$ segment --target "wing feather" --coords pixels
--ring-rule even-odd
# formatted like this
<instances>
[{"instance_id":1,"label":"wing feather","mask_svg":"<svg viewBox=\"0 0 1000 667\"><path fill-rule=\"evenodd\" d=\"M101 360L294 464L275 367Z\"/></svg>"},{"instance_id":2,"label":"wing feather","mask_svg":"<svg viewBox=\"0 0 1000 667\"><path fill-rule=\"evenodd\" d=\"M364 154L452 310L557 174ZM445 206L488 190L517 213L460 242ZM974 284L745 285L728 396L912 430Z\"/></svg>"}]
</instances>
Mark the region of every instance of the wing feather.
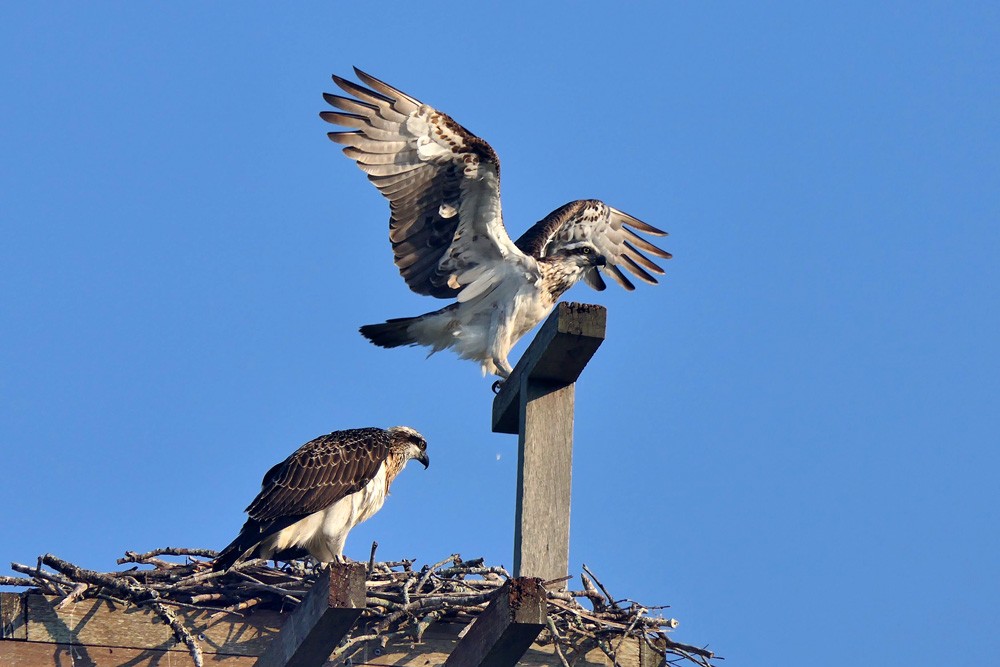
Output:
<instances>
[{"instance_id":1,"label":"wing feather","mask_svg":"<svg viewBox=\"0 0 1000 667\"><path fill-rule=\"evenodd\" d=\"M394 100L336 75L332 75L334 82L345 91L362 101L374 106L381 117L391 122L405 122L409 112L404 112L395 108Z\"/></svg>"},{"instance_id":2,"label":"wing feather","mask_svg":"<svg viewBox=\"0 0 1000 667\"><path fill-rule=\"evenodd\" d=\"M666 272L651 260L644 255L627 240L623 242L627 251L623 254L652 272L662 275Z\"/></svg>"},{"instance_id":3,"label":"wing feather","mask_svg":"<svg viewBox=\"0 0 1000 667\"><path fill-rule=\"evenodd\" d=\"M355 160L360 163L371 165L384 164L405 164L412 163L413 159L417 157L417 150L402 150L394 152L366 152L363 150L349 147L342 150L344 153Z\"/></svg>"},{"instance_id":4,"label":"wing feather","mask_svg":"<svg viewBox=\"0 0 1000 667\"><path fill-rule=\"evenodd\" d=\"M354 114L328 111L324 111L320 113L322 119L329 123L356 128L366 136L373 139L389 141L393 140L395 135L389 131L378 128L369 124L365 117Z\"/></svg>"},{"instance_id":5,"label":"wing feather","mask_svg":"<svg viewBox=\"0 0 1000 667\"><path fill-rule=\"evenodd\" d=\"M353 131L349 132L334 132L328 133L329 138L333 141L351 148L353 152L376 153L397 153L404 150L410 149L409 142L403 141L384 141L370 138L360 131ZM355 157L345 148L344 152L350 157Z\"/></svg>"},{"instance_id":6,"label":"wing feather","mask_svg":"<svg viewBox=\"0 0 1000 667\"><path fill-rule=\"evenodd\" d=\"M671 255L637 234L634 230L657 236L665 236L665 232L628 214L609 206L598 200L577 200L560 207L530 228L516 242L517 246L528 255L538 258L547 256L569 245L585 241L590 242L606 259L607 265L601 269L628 291L634 290L635 286L621 270L623 268L644 282L655 284L659 281L650 272L663 275L664 271L644 253L669 260ZM595 289L602 290L605 284L595 274L585 276L585 282Z\"/></svg>"},{"instance_id":7,"label":"wing feather","mask_svg":"<svg viewBox=\"0 0 1000 667\"><path fill-rule=\"evenodd\" d=\"M635 285L625 276L617 266L613 265L608 265L605 270L611 277L625 289L628 291L632 291L635 289Z\"/></svg>"},{"instance_id":8,"label":"wing feather","mask_svg":"<svg viewBox=\"0 0 1000 667\"><path fill-rule=\"evenodd\" d=\"M372 126L376 128L388 131L393 131L399 124L383 119L378 114L379 110L376 105L367 104L358 100L327 93L322 94L326 102L332 106L347 112L365 117L368 123Z\"/></svg>"},{"instance_id":9,"label":"wing feather","mask_svg":"<svg viewBox=\"0 0 1000 667\"><path fill-rule=\"evenodd\" d=\"M359 490L373 478L389 453L390 441L386 432L376 427L333 432L306 443L284 461L271 469L265 476L261 491L246 510L250 518L265 526L273 521L290 526L289 520L308 515L326 508L342 498Z\"/></svg>"},{"instance_id":10,"label":"wing feather","mask_svg":"<svg viewBox=\"0 0 1000 667\"><path fill-rule=\"evenodd\" d=\"M622 266L623 266L634 275L648 284L655 284L659 283L656 279L641 267L627 254L622 254L621 257Z\"/></svg>"},{"instance_id":11,"label":"wing feather","mask_svg":"<svg viewBox=\"0 0 1000 667\"><path fill-rule=\"evenodd\" d=\"M391 196L395 188L411 185L418 187L424 181L430 182L435 175L433 170L426 170L420 173L425 177L422 181L417 181L414 176L385 175L381 176L369 176L369 178L383 194L388 198Z\"/></svg>"},{"instance_id":12,"label":"wing feather","mask_svg":"<svg viewBox=\"0 0 1000 667\"><path fill-rule=\"evenodd\" d=\"M370 175L382 176L391 175L396 175L411 172L422 168L421 164L404 164L382 165L370 165L358 162L358 167Z\"/></svg>"},{"instance_id":13,"label":"wing feather","mask_svg":"<svg viewBox=\"0 0 1000 667\"><path fill-rule=\"evenodd\" d=\"M613 217L617 217L622 223L645 233L657 236L664 236L669 235L665 232L626 213L613 207L609 207Z\"/></svg>"},{"instance_id":14,"label":"wing feather","mask_svg":"<svg viewBox=\"0 0 1000 667\"><path fill-rule=\"evenodd\" d=\"M661 249L641 237L631 230L626 228L624 231L629 240L638 248L655 256L667 259L669 259L673 256L668 252Z\"/></svg>"},{"instance_id":15,"label":"wing feather","mask_svg":"<svg viewBox=\"0 0 1000 667\"><path fill-rule=\"evenodd\" d=\"M499 194L499 162L491 146L449 117L371 75L354 69L361 84L334 75L333 80L349 97L325 93L323 98L338 111L321 112L323 120L351 130L328 133L331 140L344 146L343 152L359 166L390 203L389 237L393 244L395 262L407 284L414 292L445 298L453 297L477 278L465 275L477 267L508 261L533 262L511 240L502 222Z\"/></svg>"},{"instance_id":16,"label":"wing feather","mask_svg":"<svg viewBox=\"0 0 1000 667\"><path fill-rule=\"evenodd\" d=\"M375 90L380 92L387 96L395 99L399 105L398 109L403 112L409 114L421 106L421 102L410 96L356 67L352 68L359 79Z\"/></svg>"}]
</instances>

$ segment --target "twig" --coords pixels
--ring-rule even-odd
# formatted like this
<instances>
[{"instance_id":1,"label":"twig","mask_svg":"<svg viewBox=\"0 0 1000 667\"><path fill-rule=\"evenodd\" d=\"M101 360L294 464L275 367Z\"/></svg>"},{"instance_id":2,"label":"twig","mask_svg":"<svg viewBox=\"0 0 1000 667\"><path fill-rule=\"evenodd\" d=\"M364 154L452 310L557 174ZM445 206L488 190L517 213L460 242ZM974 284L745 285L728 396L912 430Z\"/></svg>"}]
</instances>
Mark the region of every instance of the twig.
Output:
<instances>
[{"instance_id":1,"label":"twig","mask_svg":"<svg viewBox=\"0 0 1000 667\"><path fill-rule=\"evenodd\" d=\"M559 657L563 667L571 667L561 649L560 643L562 643L563 639L556 626L551 616L546 617L546 624L550 634L552 635L555 654Z\"/></svg>"},{"instance_id":2,"label":"twig","mask_svg":"<svg viewBox=\"0 0 1000 667\"><path fill-rule=\"evenodd\" d=\"M33 578L13 577L4 575L0 575L0 585L23 587L31 587L37 585Z\"/></svg>"},{"instance_id":3,"label":"twig","mask_svg":"<svg viewBox=\"0 0 1000 667\"><path fill-rule=\"evenodd\" d=\"M603 593L612 607L618 608L617 604L602 583L586 565L582 564L583 569L594 581Z\"/></svg>"},{"instance_id":4,"label":"twig","mask_svg":"<svg viewBox=\"0 0 1000 667\"><path fill-rule=\"evenodd\" d=\"M176 617L171 610L167 609L163 604L152 599L148 604L161 618L167 622L178 642L183 642L188 648L196 667L203 667L203 655L200 646L197 641Z\"/></svg>"},{"instance_id":5,"label":"twig","mask_svg":"<svg viewBox=\"0 0 1000 667\"><path fill-rule=\"evenodd\" d=\"M35 568L18 563L12 562L10 566L12 570L26 574L32 575L35 585L44 589L54 595L63 596L67 594L62 585L73 585L72 581L55 573L51 573Z\"/></svg>"},{"instance_id":6,"label":"twig","mask_svg":"<svg viewBox=\"0 0 1000 667\"><path fill-rule=\"evenodd\" d=\"M142 563L159 555L186 556L197 556L210 558L214 558L218 555L217 551L209 549L197 549L166 547L139 554L132 551L126 551L125 556L117 560L117 564L131 563L129 562Z\"/></svg>"},{"instance_id":7,"label":"twig","mask_svg":"<svg viewBox=\"0 0 1000 667\"><path fill-rule=\"evenodd\" d=\"M381 638L377 633L375 634L366 634L353 637L333 651L330 657L331 660L335 660L357 644Z\"/></svg>"},{"instance_id":8,"label":"twig","mask_svg":"<svg viewBox=\"0 0 1000 667\"><path fill-rule=\"evenodd\" d=\"M89 587L89 584L82 582L75 585L72 591L61 600L55 607L56 610L61 610L70 604L78 600Z\"/></svg>"},{"instance_id":9,"label":"twig","mask_svg":"<svg viewBox=\"0 0 1000 667\"><path fill-rule=\"evenodd\" d=\"M417 592L418 591L423 588L424 585L437 568L441 567L450 561L458 564L458 554L452 554L451 556L429 567L427 567L416 587Z\"/></svg>"},{"instance_id":10,"label":"twig","mask_svg":"<svg viewBox=\"0 0 1000 667\"><path fill-rule=\"evenodd\" d=\"M604 598L594 586L591 580L584 574L581 575L581 580L584 586L584 594L591 602L594 607L595 611L602 611L606 606Z\"/></svg>"},{"instance_id":11,"label":"twig","mask_svg":"<svg viewBox=\"0 0 1000 667\"><path fill-rule=\"evenodd\" d=\"M375 562L376 551L378 547L378 541L373 541L372 543L369 562L367 570L367 578L371 578L375 567Z\"/></svg>"},{"instance_id":12,"label":"twig","mask_svg":"<svg viewBox=\"0 0 1000 667\"><path fill-rule=\"evenodd\" d=\"M427 614L416 624L414 632L414 641L418 644L422 643L422 638L424 633L431 624L439 619L442 613L441 611L434 611Z\"/></svg>"},{"instance_id":13,"label":"twig","mask_svg":"<svg viewBox=\"0 0 1000 667\"><path fill-rule=\"evenodd\" d=\"M625 631L620 637L614 651L615 656L617 656L626 638L630 636L635 636L634 629L639 622L646 610L640 607L638 613L633 618L631 622Z\"/></svg>"}]
</instances>

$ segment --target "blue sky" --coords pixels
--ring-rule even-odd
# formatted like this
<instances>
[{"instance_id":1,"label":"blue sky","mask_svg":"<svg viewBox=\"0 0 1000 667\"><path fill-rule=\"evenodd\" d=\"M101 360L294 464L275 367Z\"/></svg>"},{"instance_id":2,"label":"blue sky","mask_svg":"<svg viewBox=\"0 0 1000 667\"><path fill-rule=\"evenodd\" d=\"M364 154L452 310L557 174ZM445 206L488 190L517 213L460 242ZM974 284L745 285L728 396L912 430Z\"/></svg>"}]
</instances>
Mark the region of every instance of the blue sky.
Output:
<instances>
[{"instance_id":1,"label":"blue sky","mask_svg":"<svg viewBox=\"0 0 1000 667\"><path fill-rule=\"evenodd\" d=\"M347 554L361 559L378 538L382 557L433 561L453 552L511 565L516 439L488 432L492 393L474 365L448 355L373 348L355 332L361 324L432 310L440 303L408 292L393 265L386 235L387 205L324 133L322 92L355 64L449 114L491 143L502 159L505 218L513 236L565 201L594 196L671 232L664 245L675 255L661 286L596 293L581 285L566 296L609 307L608 338L578 384L571 559L574 574L586 562L617 595L672 607L678 640L709 645L734 664L985 663L1000 657L994 605L1000 597L998 271L1000 195L1000 10L995 3L523 3L327 4L281 8L261 3L155 6L6 4L0 11L0 226L0 415L2 564L52 552L89 567L108 570L122 552L171 545L222 547L234 536L264 471L308 439L337 428L408 423L428 435L433 466L406 470L382 513L352 533Z\"/></svg>"}]
</instances>

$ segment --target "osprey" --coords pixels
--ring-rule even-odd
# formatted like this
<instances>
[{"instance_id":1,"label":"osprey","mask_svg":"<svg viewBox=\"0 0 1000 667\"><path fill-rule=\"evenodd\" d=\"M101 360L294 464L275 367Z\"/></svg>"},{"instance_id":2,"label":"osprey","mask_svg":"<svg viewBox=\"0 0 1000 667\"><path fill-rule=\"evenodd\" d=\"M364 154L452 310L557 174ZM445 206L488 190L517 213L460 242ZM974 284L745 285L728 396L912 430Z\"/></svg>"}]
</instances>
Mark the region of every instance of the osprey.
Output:
<instances>
[{"instance_id":1,"label":"osprey","mask_svg":"<svg viewBox=\"0 0 1000 667\"><path fill-rule=\"evenodd\" d=\"M424 436L405 425L387 429L365 428L336 431L310 441L265 474L260 492L246 510L249 516L238 537L220 553L213 565L213 570L226 570L241 558L288 558L302 556L306 552L321 562L340 561L347 534L353 527L375 514L383 505L391 483L410 459L416 459L426 468L429 464Z\"/></svg>"},{"instance_id":2,"label":"osprey","mask_svg":"<svg viewBox=\"0 0 1000 667\"><path fill-rule=\"evenodd\" d=\"M499 161L492 147L448 116L356 68L355 73L368 88L334 75L332 80L351 97L323 94L328 103L339 110L320 113L327 122L354 129L327 134L362 169L390 203L389 235L397 267L411 290L418 294L457 299L453 304L426 314L361 327L360 332L377 346L424 345L434 352L451 347L460 357L480 362L483 372L507 378L512 370L507 357L515 343L550 312L560 295L581 279L598 291L606 288L600 269L630 292L635 287L622 268L644 282L655 284L663 270L643 253L666 259L672 256L635 232L663 236L664 232L598 200L577 200L558 208L526 231L515 243L509 236L502 221L499 184Z\"/></svg>"}]
</instances>

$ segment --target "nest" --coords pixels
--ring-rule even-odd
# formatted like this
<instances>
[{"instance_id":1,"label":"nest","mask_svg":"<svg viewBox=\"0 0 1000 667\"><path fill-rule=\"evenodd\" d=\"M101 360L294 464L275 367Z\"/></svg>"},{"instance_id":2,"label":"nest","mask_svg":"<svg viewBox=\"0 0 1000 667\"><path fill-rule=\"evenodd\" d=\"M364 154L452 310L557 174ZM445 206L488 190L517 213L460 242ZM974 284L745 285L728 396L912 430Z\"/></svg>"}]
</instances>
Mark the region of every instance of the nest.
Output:
<instances>
[{"instance_id":1,"label":"nest","mask_svg":"<svg viewBox=\"0 0 1000 667\"><path fill-rule=\"evenodd\" d=\"M149 608L171 627L177 641L187 645L196 665L204 664L199 642L172 610L185 607L243 617L257 607L291 612L314 585L321 567L309 559L271 565L260 559L238 563L227 572L214 572L210 565L217 552L205 549L164 548L145 553L127 552L118 565L133 564L130 568L105 573L85 569L50 554L39 557L36 567L13 563L10 568L28 577L0 577L0 585L27 586L40 593L62 597L57 609L84 598L101 598ZM368 567L365 618L330 657L348 659L371 641L384 648L394 638L420 643L426 629L436 622L472 623L511 575L502 567L487 566L482 558L466 560L455 554L432 565L414 566L414 561L375 562L375 544ZM716 656L707 649L674 641L667 635L679 622L661 615L664 606L645 606L631 600L613 598L599 580L585 565L580 576L583 590L547 590L548 620L536 643L552 646L565 667L581 646L599 647L614 665L627 637L642 641L671 664L686 662L708 667ZM567 579L546 583L547 589L558 589ZM161 556L181 557L180 561L165 559Z\"/></svg>"}]
</instances>

